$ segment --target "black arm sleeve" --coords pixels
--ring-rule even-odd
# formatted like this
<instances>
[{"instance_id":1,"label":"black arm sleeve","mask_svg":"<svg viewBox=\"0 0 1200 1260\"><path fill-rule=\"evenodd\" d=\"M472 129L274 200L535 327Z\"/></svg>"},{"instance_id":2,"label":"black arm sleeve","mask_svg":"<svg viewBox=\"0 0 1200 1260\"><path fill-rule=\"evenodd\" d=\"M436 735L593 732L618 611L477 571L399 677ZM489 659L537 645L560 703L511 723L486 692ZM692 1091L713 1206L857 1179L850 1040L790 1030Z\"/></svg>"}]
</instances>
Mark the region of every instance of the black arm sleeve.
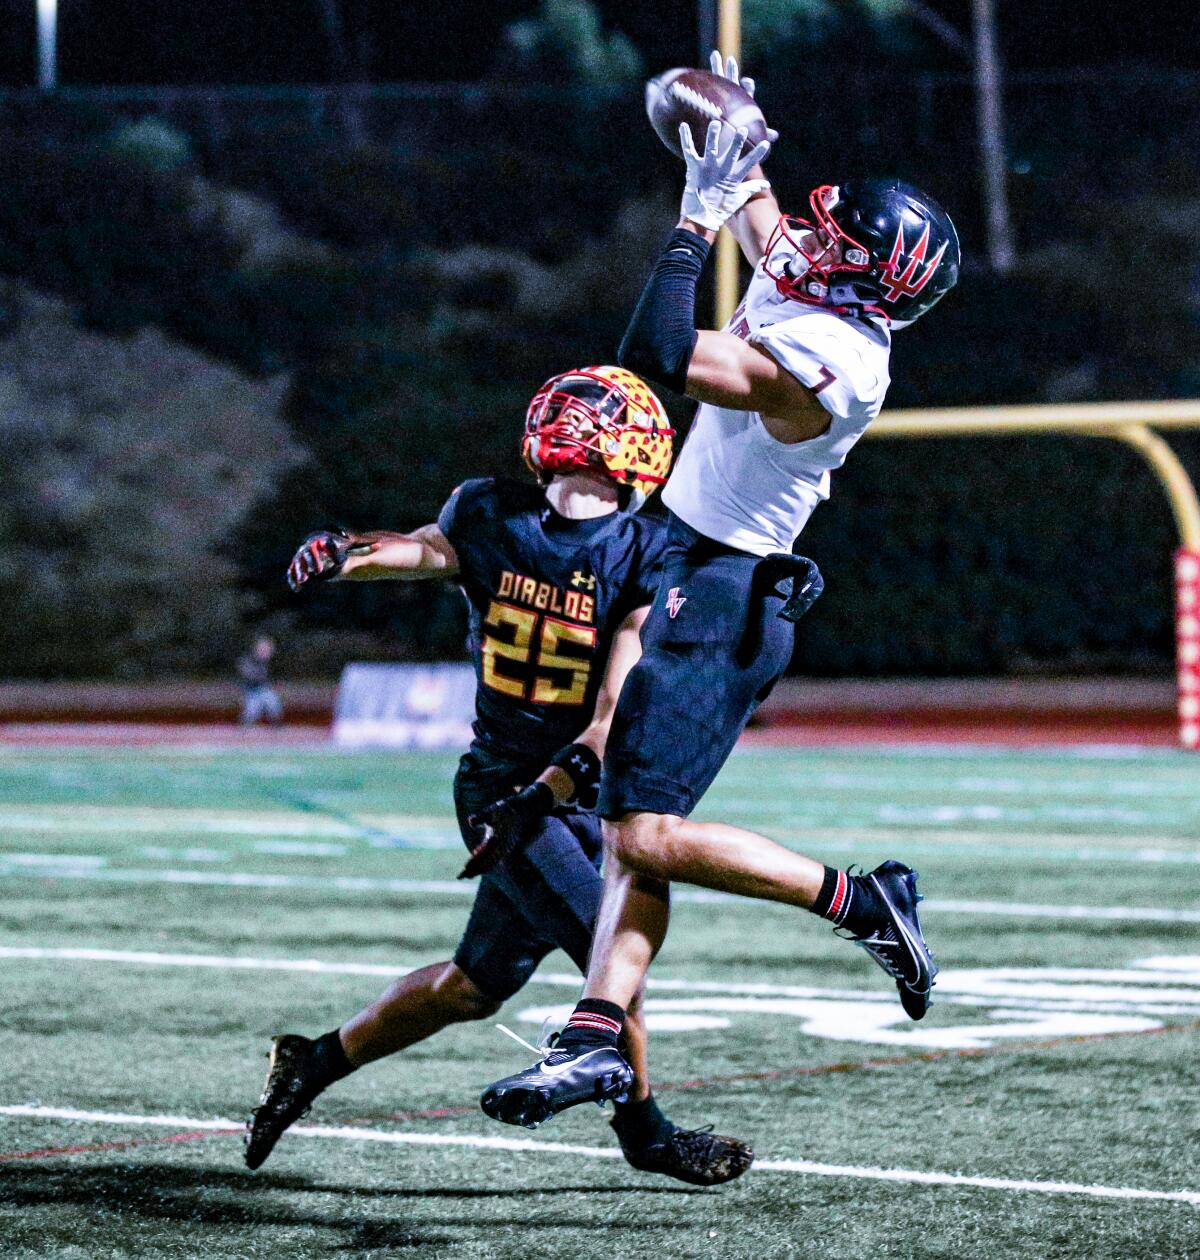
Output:
<instances>
[{"instance_id":1,"label":"black arm sleeve","mask_svg":"<svg viewBox=\"0 0 1200 1260\"><path fill-rule=\"evenodd\" d=\"M685 229L676 229L668 241L638 301L618 351L618 364L681 394L686 392L687 371L696 342L695 315L696 289L711 248L704 239Z\"/></svg>"}]
</instances>

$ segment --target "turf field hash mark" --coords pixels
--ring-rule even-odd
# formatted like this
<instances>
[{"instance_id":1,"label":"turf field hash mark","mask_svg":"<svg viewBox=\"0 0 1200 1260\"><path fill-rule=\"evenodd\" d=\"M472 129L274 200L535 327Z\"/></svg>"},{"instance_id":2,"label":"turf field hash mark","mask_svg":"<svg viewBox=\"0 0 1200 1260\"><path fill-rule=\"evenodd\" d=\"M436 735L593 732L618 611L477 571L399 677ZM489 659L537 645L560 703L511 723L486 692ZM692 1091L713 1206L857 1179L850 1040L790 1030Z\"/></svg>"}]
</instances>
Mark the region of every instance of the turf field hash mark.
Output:
<instances>
[{"instance_id":1,"label":"turf field hash mark","mask_svg":"<svg viewBox=\"0 0 1200 1260\"><path fill-rule=\"evenodd\" d=\"M146 846L141 849L141 856L154 860L202 862L224 862L230 860L233 855L231 851L206 848L193 848L176 849L160 846Z\"/></svg>"},{"instance_id":2,"label":"turf field hash mark","mask_svg":"<svg viewBox=\"0 0 1200 1260\"><path fill-rule=\"evenodd\" d=\"M285 840L260 840L251 845L254 852L271 855L286 856L308 856L317 857L344 856L347 852L347 846L343 844Z\"/></svg>"}]
</instances>

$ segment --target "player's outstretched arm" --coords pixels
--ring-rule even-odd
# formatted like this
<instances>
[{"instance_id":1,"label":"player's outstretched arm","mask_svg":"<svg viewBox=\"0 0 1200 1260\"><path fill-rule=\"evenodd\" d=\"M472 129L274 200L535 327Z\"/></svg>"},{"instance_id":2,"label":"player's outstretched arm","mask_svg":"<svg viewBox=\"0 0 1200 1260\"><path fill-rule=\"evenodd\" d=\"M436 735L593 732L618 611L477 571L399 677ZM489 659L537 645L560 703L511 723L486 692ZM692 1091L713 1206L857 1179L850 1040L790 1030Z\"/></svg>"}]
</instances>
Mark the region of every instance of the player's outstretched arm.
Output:
<instances>
[{"instance_id":1,"label":"player's outstretched arm","mask_svg":"<svg viewBox=\"0 0 1200 1260\"><path fill-rule=\"evenodd\" d=\"M352 534L342 529L322 530L309 535L295 553L286 573L289 585L295 593L311 581L394 579L416 579L435 576L451 576L458 570L458 560L454 549L439 527L431 524L407 534L385 531L373 531Z\"/></svg>"},{"instance_id":2,"label":"player's outstretched arm","mask_svg":"<svg viewBox=\"0 0 1200 1260\"><path fill-rule=\"evenodd\" d=\"M620 365L699 401L733 409L757 411L774 422L770 427L775 438L789 443L814 438L827 429L830 417L813 393L765 352L729 333L695 329L696 290L717 232L757 193L770 187L764 181L747 178L771 147L765 140L743 156L746 132L740 129L730 141L722 145L720 122L709 126L703 156L695 151L687 125L680 125L680 141L688 171L678 225L666 245L637 304L617 355Z\"/></svg>"},{"instance_id":3,"label":"player's outstretched arm","mask_svg":"<svg viewBox=\"0 0 1200 1260\"><path fill-rule=\"evenodd\" d=\"M741 209L728 220L727 224L750 265L755 266L761 258L779 217L779 205L765 178L761 165L755 165L746 174L746 180L760 182L765 186L758 192L754 193ZM755 93L755 79L740 74L737 60L731 56L723 60L719 51L715 50L710 55L711 72L741 86L752 98ZM778 140L778 131L768 128L767 137L772 145Z\"/></svg>"},{"instance_id":4,"label":"player's outstretched arm","mask_svg":"<svg viewBox=\"0 0 1200 1260\"><path fill-rule=\"evenodd\" d=\"M756 411L778 423L770 426L776 439L789 442L811 439L826 430L830 417L814 394L767 353L730 333L695 329L696 289L709 255L713 233L685 217L669 239L636 306L618 353L618 363L640 375L699 401L733 409Z\"/></svg>"},{"instance_id":5,"label":"player's outstretched arm","mask_svg":"<svg viewBox=\"0 0 1200 1260\"><path fill-rule=\"evenodd\" d=\"M728 220L727 226L738 243L747 262L754 268L762 258L781 214L779 204L772 191L768 188L752 196L739 211ZM765 182L761 166L756 166L748 173L748 179Z\"/></svg>"},{"instance_id":6,"label":"player's outstretched arm","mask_svg":"<svg viewBox=\"0 0 1200 1260\"><path fill-rule=\"evenodd\" d=\"M346 580L371 580L386 579L413 580L438 576L449 577L457 573L459 565L455 549L437 524L429 524L407 534L384 531L373 531L360 537L378 544L373 550L362 555L350 555L339 576Z\"/></svg>"}]
</instances>

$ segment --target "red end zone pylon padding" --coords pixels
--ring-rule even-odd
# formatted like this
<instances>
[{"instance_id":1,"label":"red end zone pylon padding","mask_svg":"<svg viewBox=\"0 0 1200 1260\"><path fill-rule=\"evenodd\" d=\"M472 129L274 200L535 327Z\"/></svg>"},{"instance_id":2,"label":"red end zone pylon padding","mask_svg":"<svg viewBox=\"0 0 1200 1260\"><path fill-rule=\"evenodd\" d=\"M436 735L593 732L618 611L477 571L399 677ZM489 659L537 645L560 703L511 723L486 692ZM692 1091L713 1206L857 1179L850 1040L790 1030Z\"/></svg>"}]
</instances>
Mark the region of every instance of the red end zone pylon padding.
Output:
<instances>
[{"instance_id":1,"label":"red end zone pylon padding","mask_svg":"<svg viewBox=\"0 0 1200 1260\"><path fill-rule=\"evenodd\" d=\"M1179 731L1182 746L1190 748L1200 748L1200 551L1180 549L1175 555L1176 599L1176 625Z\"/></svg>"}]
</instances>

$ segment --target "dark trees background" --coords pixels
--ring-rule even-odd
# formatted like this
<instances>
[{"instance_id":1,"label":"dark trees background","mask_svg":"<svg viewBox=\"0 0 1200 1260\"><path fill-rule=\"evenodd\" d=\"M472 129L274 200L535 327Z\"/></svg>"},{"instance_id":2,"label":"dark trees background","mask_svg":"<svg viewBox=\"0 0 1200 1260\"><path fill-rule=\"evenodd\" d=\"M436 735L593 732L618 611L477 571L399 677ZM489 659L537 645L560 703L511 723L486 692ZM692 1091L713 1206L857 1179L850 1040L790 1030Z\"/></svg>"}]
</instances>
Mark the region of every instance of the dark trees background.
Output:
<instances>
[{"instance_id":1,"label":"dark trees background","mask_svg":"<svg viewBox=\"0 0 1200 1260\"><path fill-rule=\"evenodd\" d=\"M218 667L252 625L280 632L289 669L332 674L348 656L456 656L463 630L457 593L435 586L329 588L300 605L280 578L297 539L319 523L412 527L429 520L460 479L519 468L516 446L528 396L551 373L611 358L643 277L674 217L680 174L641 116L645 53L587 6L562 0L521 12L474 85L259 94L66 94L52 102L0 97L0 439L5 442L0 558L9 605L5 673L44 676L148 675ZM891 407L1196 396L1200 382L1200 80L1158 70L1014 78L1009 87L1010 173L1020 263L1011 276L992 276L984 265L971 90L918 28L884 21L864 3L856 22L771 28L755 65L765 110L784 135L769 171L786 204L800 205L810 185L869 171L893 172L932 189L957 219L967 259L960 287L925 321L897 335ZM1094 440L1000 438L968 442L862 443L803 537L827 574L828 592L801 628L796 668L821 675L1169 669L1171 520L1159 490L1129 452ZM98 400L88 361L117 381ZM62 356L30 353L30 333L62 347ZM1198 474L1197 440L1171 439ZM82 576L101 553L110 559L100 581ZM818 60L837 77L795 72ZM683 429L689 404L666 400Z\"/></svg>"}]
</instances>

